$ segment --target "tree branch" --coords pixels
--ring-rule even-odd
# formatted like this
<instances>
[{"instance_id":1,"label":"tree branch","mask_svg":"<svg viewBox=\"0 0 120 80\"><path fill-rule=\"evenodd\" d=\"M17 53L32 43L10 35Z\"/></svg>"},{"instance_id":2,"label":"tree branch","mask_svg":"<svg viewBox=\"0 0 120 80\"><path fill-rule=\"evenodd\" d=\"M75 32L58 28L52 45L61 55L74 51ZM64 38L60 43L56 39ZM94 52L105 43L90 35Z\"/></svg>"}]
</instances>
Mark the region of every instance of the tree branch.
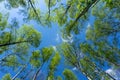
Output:
<instances>
[{"instance_id":1,"label":"tree branch","mask_svg":"<svg viewBox=\"0 0 120 80\"><path fill-rule=\"evenodd\" d=\"M12 42L8 43L0 44L0 47L11 45L20 44L20 43L31 42L29 41L20 41L16 42Z\"/></svg>"},{"instance_id":2,"label":"tree branch","mask_svg":"<svg viewBox=\"0 0 120 80\"><path fill-rule=\"evenodd\" d=\"M50 16L50 4L51 0L49 0L48 8L49 12L49 14L48 19Z\"/></svg>"},{"instance_id":3,"label":"tree branch","mask_svg":"<svg viewBox=\"0 0 120 80\"><path fill-rule=\"evenodd\" d=\"M29 1L29 2L33 10L37 17L39 22L41 23L40 19L38 18L40 18L34 6L33 5L32 1L30 0Z\"/></svg>"},{"instance_id":4,"label":"tree branch","mask_svg":"<svg viewBox=\"0 0 120 80\"><path fill-rule=\"evenodd\" d=\"M80 12L80 13L73 23L74 24L70 25L70 31L72 29L75 24L79 19L81 17L84 15L85 15L86 11L87 13L88 11L91 7L92 5L97 3L99 1L97 0L93 0L92 3L91 3L82 10L84 11Z\"/></svg>"}]
</instances>

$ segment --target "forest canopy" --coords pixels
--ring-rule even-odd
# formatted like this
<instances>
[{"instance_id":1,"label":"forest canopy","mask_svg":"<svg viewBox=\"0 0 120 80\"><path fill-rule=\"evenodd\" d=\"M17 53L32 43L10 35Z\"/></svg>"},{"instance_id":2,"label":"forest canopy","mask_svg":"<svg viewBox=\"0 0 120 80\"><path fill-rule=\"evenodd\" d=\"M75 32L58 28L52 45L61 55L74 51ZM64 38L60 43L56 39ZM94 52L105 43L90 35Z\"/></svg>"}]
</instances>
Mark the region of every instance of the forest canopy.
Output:
<instances>
[{"instance_id":1,"label":"forest canopy","mask_svg":"<svg viewBox=\"0 0 120 80\"><path fill-rule=\"evenodd\" d=\"M120 0L0 0L0 80L120 80ZM55 42L53 35L57 35L56 39L59 43ZM46 32L50 29L50 33Z\"/></svg>"}]
</instances>

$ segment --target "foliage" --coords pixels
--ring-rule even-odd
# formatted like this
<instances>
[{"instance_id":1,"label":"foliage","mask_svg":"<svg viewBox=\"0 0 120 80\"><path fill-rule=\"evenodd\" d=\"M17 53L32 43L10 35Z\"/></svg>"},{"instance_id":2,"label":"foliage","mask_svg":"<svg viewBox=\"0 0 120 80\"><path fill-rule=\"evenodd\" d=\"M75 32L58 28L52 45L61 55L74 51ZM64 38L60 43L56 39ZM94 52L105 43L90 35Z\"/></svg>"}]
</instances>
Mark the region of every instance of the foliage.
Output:
<instances>
[{"instance_id":1,"label":"foliage","mask_svg":"<svg viewBox=\"0 0 120 80\"><path fill-rule=\"evenodd\" d=\"M65 62L64 62L67 66L71 66L74 67L84 75L85 75L87 79L96 80L116 80L115 76L113 76L108 73L104 70L105 66L119 68L120 64L120 37L119 39L120 33L120 1L118 0L44 0L45 4L48 9L44 11L38 6L42 4L39 0L0 0L0 4L4 3L5 7L8 12L9 13L0 12L0 67L3 68L7 67L10 69L14 67L18 68L24 66L22 65L26 65L25 69L21 70L18 74L14 71L12 72L16 73L15 79L18 80L25 79L30 79L37 80L40 75L43 68L43 67L47 65L46 79L49 80L77 80L76 74L74 74L71 70L67 69L64 70L62 75L56 75L57 69L58 71L58 66L62 61L65 57ZM52 47L48 47L46 46L41 48L40 44L42 40L41 32L34 28L36 27L31 26L32 22L38 22L37 27L38 25L47 26L45 25L51 26L57 23L61 32L61 38L65 38L72 37L73 41L74 42L70 42L66 40L62 39L63 43L59 44L61 45L56 45L57 49L55 49ZM15 23L14 21L10 22L11 18L10 14L12 14L8 11L11 11L18 10L20 14L24 14L22 16L23 18L20 18L20 22L23 19L23 23L21 24L17 24L19 23L19 19L17 17ZM11 80L13 76L11 74L6 73L2 78L2 80ZM80 40L84 38L84 34L85 36L84 42L80 41L76 42L76 35L79 40ZM16 17L18 16L13 15ZM90 24L87 26L85 25ZM27 20L28 22L25 21Z\"/></svg>"},{"instance_id":2,"label":"foliage","mask_svg":"<svg viewBox=\"0 0 120 80\"><path fill-rule=\"evenodd\" d=\"M33 66L38 67L40 66L40 59L39 61L40 56L40 52L39 51L35 51L31 53L33 54L32 55L30 59L30 62Z\"/></svg>"},{"instance_id":3,"label":"foliage","mask_svg":"<svg viewBox=\"0 0 120 80\"><path fill-rule=\"evenodd\" d=\"M51 47L49 48L43 48L42 51L43 62L48 61L48 60L51 56L53 52L53 48Z\"/></svg>"},{"instance_id":4,"label":"foliage","mask_svg":"<svg viewBox=\"0 0 120 80\"><path fill-rule=\"evenodd\" d=\"M25 40L30 41L31 45L32 45L36 47L38 47L40 43L40 39L41 37L40 32L39 32L32 27L33 26L24 25L21 27L20 28L18 31L19 35L18 33L19 37L18 40L23 40L24 41ZM22 33L22 34L21 35L21 33Z\"/></svg>"},{"instance_id":5,"label":"foliage","mask_svg":"<svg viewBox=\"0 0 120 80\"><path fill-rule=\"evenodd\" d=\"M51 60L49 67L50 70L48 75L48 79L52 80L56 79L54 77L54 73L56 68L59 63L61 58L59 53L57 51Z\"/></svg>"},{"instance_id":6,"label":"foliage","mask_svg":"<svg viewBox=\"0 0 120 80\"><path fill-rule=\"evenodd\" d=\"M73 72L68 69L65 69L63 73L65 77L65 80L77 80L77 79Z\"/></svg>"},{"instance_id":7,"label":"foliage","mask_svg":"<svg viewBox=\"0 0 120 80\"><path fill-rule=\"evenodd\" d=\"M7 75L3 76L2 80L11 80L11 78L10 74L5 74Z\"/></svg>"},{"instance_id":8,"label":"foliage","mask_svg":"<svg viewBox=\"0 0 120 80\"><path fill-rule=\"evenodd\" d=\"M58 75L57 80L61 80L63 79L59 76Z\"/></svg>"}]
</instances>

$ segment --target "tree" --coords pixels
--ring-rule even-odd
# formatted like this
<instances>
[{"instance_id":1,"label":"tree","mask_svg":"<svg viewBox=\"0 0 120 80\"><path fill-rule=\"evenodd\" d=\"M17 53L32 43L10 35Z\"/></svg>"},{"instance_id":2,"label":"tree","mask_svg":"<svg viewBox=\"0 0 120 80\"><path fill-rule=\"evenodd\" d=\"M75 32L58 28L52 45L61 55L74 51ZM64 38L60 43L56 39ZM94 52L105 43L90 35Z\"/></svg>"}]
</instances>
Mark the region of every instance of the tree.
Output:
<instances>
[{"instance_id":1,"label":"tree","mask_svg":"<svg viewBox=\"0 0 120 80\"><path fill-rule=\"evenodd\" d=\"M54 72L55 72L56 67L59 63L61 58L59 53L57 51L54 56L51 60L49 67L48 80L55 80Z\"/></svg>"}]
</instances>

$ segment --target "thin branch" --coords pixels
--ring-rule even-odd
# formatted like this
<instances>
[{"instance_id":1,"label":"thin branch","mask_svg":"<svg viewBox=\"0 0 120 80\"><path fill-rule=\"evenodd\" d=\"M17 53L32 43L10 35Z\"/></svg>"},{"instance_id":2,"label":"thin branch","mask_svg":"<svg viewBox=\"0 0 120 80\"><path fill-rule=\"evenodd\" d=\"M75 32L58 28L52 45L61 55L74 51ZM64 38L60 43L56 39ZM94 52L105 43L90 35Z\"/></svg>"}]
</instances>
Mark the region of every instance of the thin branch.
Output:
<instances>
[{"instance_id":1,"label":"thin branch","mask_svg":"<svg viewBox=\"0 0 120 80\"><path fill-rule=\"evenodd\" d=\"M65 13L63 14L67 14L68 10L70 9L71 5L67 5L69 6L67 7Z\"/></svg>"},{"instance_id":2,"label":"thin branch","mask_svg":"<svg viewBox=\"0 0 120 80\"><path fill-rule=\"evenodd\" d=\"M82 10L84 11L80 12L80 13L73 23L74 24L70 25L70 31L72 29L75 24L80 18L81 17L84 15L86 14L84 13L87 13L89 9L90 9L92 5L97 4L95 3L99 1L97 0L93 0L92 3L91 3Z\"/></svg>"},{"instance_id":3,"label":"thin branch","mask_svg":"<svg viewBox=\"0 0 120 80\"><path fill-rule=\"evenodd\" d=\"M65 11L61 20L65 19L64 18L71 6L71 5L72 4L68 5Z\"/></svg>"},{"instance_id":4,"label":"thin branch","mask_svg":"<svg viewBox=\"0 0 120 80\"><path fill-rule=\"evenodd\" d=\"M38 18L40 18L34 6L33 5L32 1L30 0L29 1L29 2L33 10L37 17L39 22L41 23L40 19Z\"/></svg>"},{"instance_id":5,"label":"thin branch","mask_svg":"<svg viewBox=\"0 0 120 80\"><path fill-rule=\"evenodd\" d=\"M48 8L49 12L49 13L48 20L50 16L50 4L51 0L49 0Z\"/></svg>"},{"instance_id":6,"label":"thin branch","mask_svg":"<svg viewBox=\"0 0 120 80\"><path fill-rule=\"evenodd\" d=\"M12 42L8 43L0 44L0 47L11 45L19 44L22 43L31 42L29 41L20 41L16 42Z\"/></svg>"}]
</instances>

